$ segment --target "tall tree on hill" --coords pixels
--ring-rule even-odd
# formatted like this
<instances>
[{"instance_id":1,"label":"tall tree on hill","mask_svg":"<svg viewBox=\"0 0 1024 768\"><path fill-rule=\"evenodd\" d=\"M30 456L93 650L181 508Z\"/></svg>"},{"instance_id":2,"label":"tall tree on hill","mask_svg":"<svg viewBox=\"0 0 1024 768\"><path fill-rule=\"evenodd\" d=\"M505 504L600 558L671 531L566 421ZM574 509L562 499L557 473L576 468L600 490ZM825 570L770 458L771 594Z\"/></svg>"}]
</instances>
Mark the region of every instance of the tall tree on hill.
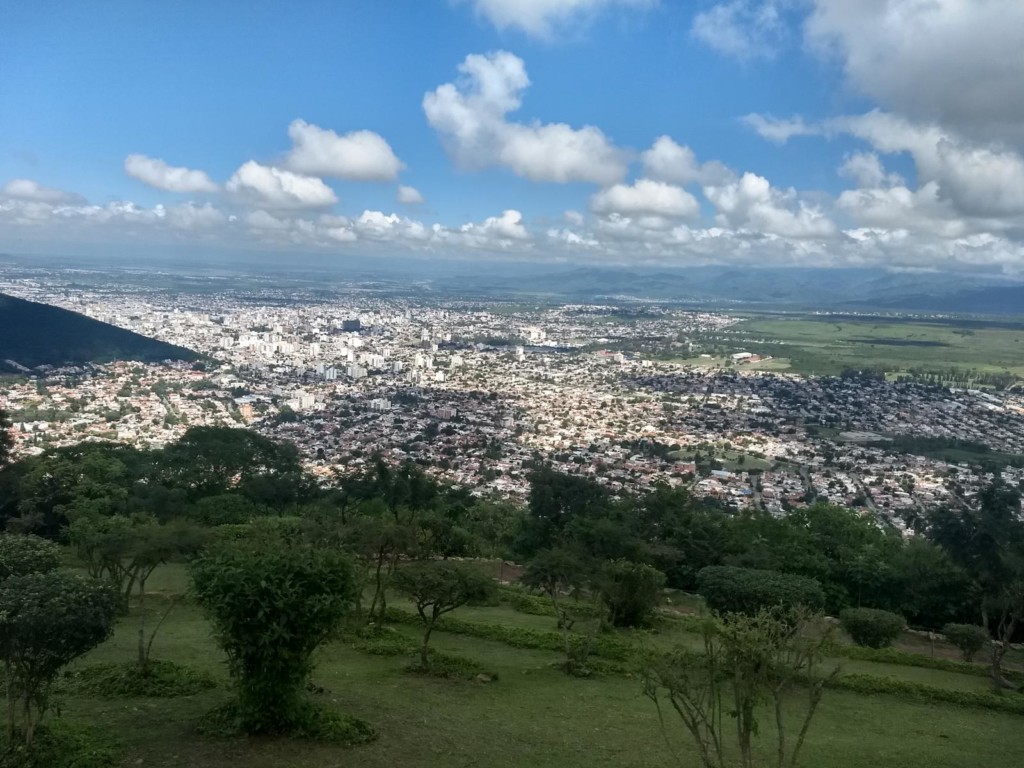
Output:
<instances>
[{"instance_id":1,"label":"tall tree on hill","mask_svg":"<svg viewBox=\"0 0 1024 768\"><path fill-rule=\"evenodd\" d=\"M8 413L4 410L0 408L0 469L3 469L10 461L11 453L13 446L13 440L10 433L11 423Z\"/></svg>"},{"instance_id":2,"label":"tall tree on hill","mask_svg":"<svg viewBox=\"0 0 1024 768\"><path fill-rule=\"evenodd\" d=\"M1018 628L1024 621L1024 522L1021 518L1021 492L996 480L979 494L977 505L963 510L941 509L932 515L929 533L973 579L981 596L979 610L982 622L995 636L992 655L992 679L997 688L1015 688L1002 674L1002 661Z\"/></svg>"}]
</instances>

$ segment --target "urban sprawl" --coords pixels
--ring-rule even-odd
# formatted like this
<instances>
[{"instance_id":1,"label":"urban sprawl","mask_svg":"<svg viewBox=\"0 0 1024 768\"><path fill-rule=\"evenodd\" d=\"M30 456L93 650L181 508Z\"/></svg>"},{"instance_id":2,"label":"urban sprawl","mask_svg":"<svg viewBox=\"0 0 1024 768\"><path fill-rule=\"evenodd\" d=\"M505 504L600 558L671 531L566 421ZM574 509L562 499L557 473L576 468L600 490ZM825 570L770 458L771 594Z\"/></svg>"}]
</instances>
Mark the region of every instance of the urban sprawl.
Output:
<instances>
[{"instance_id":1,"label":"urban sprawl","mask_svg":"<svg viewBox=\"0 0 1024 768\"><path fill-rule=\"evenodd\" d=\"M176 297L127 289L69 291L56 283L18 280L0 286L7 293L64 307L136 332L197 351L207 362L145 364L131 361L41 371L0 389L0 407L12 413L17 451L25 455L86 440L114 440L151 448L175 440L191 425L239 425L297 445L312 472L327 482L379 456L394 463L412 459L440 477L484 495L523 498L530 468L539 458L566 472L590 476L616 492L667 483L738 509L760 508L778 515L820 499L861 509L902 529L929 506L965 503L997 473L1015 486L1024 482L1024 469L990 463L944 461L901 452L890 445L899 435L980 443L999 454L1024 454L1024 396L1018 393L960 390L868 377L808 377L759 369L759 358L737 350L725 363L704 356L696 338L736 323L728 314L651 308L629 314L610 306L570 305L529 310L514 304L393 298L353 292L331 301L298 295L199 294Z\"/></svg>"}]
</instances>

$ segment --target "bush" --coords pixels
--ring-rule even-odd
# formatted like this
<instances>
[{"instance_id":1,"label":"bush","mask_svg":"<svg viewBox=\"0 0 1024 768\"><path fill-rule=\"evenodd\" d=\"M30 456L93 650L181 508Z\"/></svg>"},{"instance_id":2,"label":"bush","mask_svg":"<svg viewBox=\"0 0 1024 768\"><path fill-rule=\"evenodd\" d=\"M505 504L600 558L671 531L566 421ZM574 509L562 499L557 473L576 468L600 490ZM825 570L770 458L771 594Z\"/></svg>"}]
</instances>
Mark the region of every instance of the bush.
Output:
<instances>
[{"instance_id":1,"label":"bush","mask_svg":"<svg viewBox=\"0 0 1024 768\"><path fill-rule=\"evenodd\" d=\"M857 645L878 649L888 647L899 635L907 624L902 616L884 610L865 608L851 608L843 610L840 616L840 621L843 628L850 636Z\"/></svg>"},{"instance_id":2,"label":"bush","mask_svg":"<svg viewBox=\"0 0 1024 768\"><path fill-rule=\"evenodd\" d=\"M13 576L20 576L32 573L44 573L56 570L61 564L61 549L54 543L38 536L3 533L0 536L0 581Z\"/></svg>"},{"instance_id":3,"label":"bush","mask_svg":"<svg viewBox=\"0 0 1024 768\"><path fill-rule=\"evenodd\" d=\"M480 682L491 682L497 679L498 674L487 670L475 661L461 657L431 650L429 658L429 664L425 667L417 661L406 666L405 671L411 674L426 675L446 679L459 679Z\"/></svg>"},{"instance_id":4,"label":"bush","mask_svg":"<svg viewBox=\"0 0 1024 768\"><path fill-rule=\"evenodd\" d=\"M212 621L216 638L228 656L229 671L238 692L235 711L241 730L250 733L303 733L309 712L303 691L312 668L311 655L335 631L352 608L358 584L351 562L339 551L262 539L215 548L192 563L193 590Z\"/></svg>"},{"instance_id":5,"label":"bush","mask_svg":"<svg viewBox=\"0 0 1024 768\"><path fill-rule=\"evenodd\" d=\"M0 647L9 677L7 681L9 725L22 730L26 747L31 745L36 730L49 709L51 687L63 667L104 641L113 631L118 601L106 585L75 575L55 571L11 577L0 584Z\"/></svg>"},{"instance_id":6,"label":"bush","mask_svg":"<svg viewBox=\"0 0 1024 768\"><path fill-rule=\"evenodd\" d=\"M307 700L302 700L292 708L288 735L309 740L350 745L366 743L375 739L377 735L371 726L359 719ZM207 736L231 737L250 732L250 712L239 708L239 701L232 701L215 709L205 716L198 731Z\"/></svg>"},{"instance_id":7,"label":"bush","mask_svg":"<svg viewBox=\"0 0 1024 768\"><path fill-rule=\"evenodd\" d=\"M781 607L791 609L801 606L814 611L823 609L825 596L820 584L814 579L774 571L727 566L707 566L697 573L698 591L710 609L718 613L739 613L753 615L763 608Z\"/></svg>"},{"instance_id":8,"label":"bush","mask_svg":"<svg viewBox=\"0 0 1024 768\"><path fill-rule=\"evenodd\" d=\"M418 641L391 628L383 627L366 627L356 632L351 642L351 646L357 651L371 655L384 657L403 656L415 653L418 648Z\"/></svg>"},{"instance_id":9,"label":"bush","mask_svg":"<svg viewBox=\"0 0 1024 768\"><path fill-rule=\"evenodd\" d=\"M91 728L71 725L65 722L56 721L39 729L31 746L27 748L20 742L13 744L0 739L0 764L5 768L115 768L122 764L121 747L103 733Z\"/></svg>"},{"instance_id":10,"label":"bush","mask_svg":"<svg viewBox=\"0 0 1024 768\"><path fill-rule=\"evenodd\" d=\"M169 661L150 660L145 673L137 663L107 663L88 666L67 673L68 686L73 692L103 697L139 697L168 698L188 696L216 687L216 681L210 676Z\"/></svg>"},{"instance_id":11,"label":"bush","mask_svg":"<svg viewBox=\"0 0 1024 768\"><path fill-rule=\"evenodd\" d=\"M950 643L957 647L961 651L962 659L966 662L973 661L976 654L987 645L990 639L988 631L984 627L977 625L950 623L943 627L942 632Z\"/></svg>"},{"instance_id":12,"label":"bush","mask_svg":"<svg viewBox=\"0 0 1024 768\"><path fill-rule=\"evenodd\" d=\"M661 589L665 583L665 574L649 565L623 560L616 560L607 564L599 579L599 594L609 613L612 625L620 627L639 627L648 624L658 604Z\"/></svg>"}]
</instances>

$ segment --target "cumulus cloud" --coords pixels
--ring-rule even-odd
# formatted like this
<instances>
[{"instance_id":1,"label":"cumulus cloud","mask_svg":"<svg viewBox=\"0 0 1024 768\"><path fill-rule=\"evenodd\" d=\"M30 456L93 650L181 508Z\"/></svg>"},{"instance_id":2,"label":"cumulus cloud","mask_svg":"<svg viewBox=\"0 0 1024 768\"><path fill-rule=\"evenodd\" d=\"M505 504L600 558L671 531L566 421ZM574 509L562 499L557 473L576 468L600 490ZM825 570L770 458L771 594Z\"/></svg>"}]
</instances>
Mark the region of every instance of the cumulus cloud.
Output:
<instances>
[{"instance_id":1,"label":"cumulus cloud","mask_svg":"<svg viewBox=\"0 0 1024 768\"><path fill-rule=\"evenodd\" d=\"M289 169L306 175L335 177L359 181L393 181L404 166L386 140L376 133L366 130L355 131L342 135L296 118L290 125L288 132L294 146L286 157L285 163Z\"/></svg>"},{"instance_id":2,"label":"cumulus cloud","mask_svg":"<svg viewBox=\"0 0 1024 768\"><path fill-rule=\"evenodd\" d=\"M655 140L651 148L641 154L641 159L646 176L656 180L685 185L692 183L703 185L723 183L735 174L719 161L711 161L701 164L691 148L680 145L667 135L663 135Z\"/></svg>"},{"instance_id":3,"label":"cumulus cloud","mask_svg":"<svg viewBox=\"0 0 1024 768\"><path fill-rule=\"evenodd\" d=\"M531 239L523 223L522 215L518 210L510 209L504 211L500 216L488 218L480 224L465 224L459 229L460 233L468 237L469 241L488 242L493 241L499 243L510 241L525 241Z\"/></svg>"},{"instance_id":4,"label":"cumulus cloud","mask_svg":"<svg viewBox=\"0 0 1024 768\"><path fill-rule=\"evenodd\" d=\"M131 154L125 159L124 168L128 175L154 188L166 191L180 193L215 193L219 188L204 171L171 166L161 159L152 158L139 154Z\"/></svg>"},{"instance_id":5,"label":"cumulus cloud","mask_svg":"<svg viewBox=\"0 0 1024 768\"><path fill-rule=\"evenodd\" d=\"M337 203L338 199L333 190L318 178L301 175L274 167L262 165L254 161L248 161L239 168L225 185L228 191L256 205L279 209L302 208L325 208Z\"/></svg>"},{"instance_id":6,"label":"cumulus cloud","mask_svg":"<svg viewBox=\"0 0 1024 768\"><path fill-rule=\"evenodd\" d=\"M609 6L643 7L655 4L658 0L469 0L477 12L499 29L516 28L530 35L545 38L549 37L555 29L571 21L579 21L580 17L597 12Z\"/></svg>"},{"instance_id":7,"label":"cumulus cloud","mask_svg":"<svg viewBox=\"0 0 1024 768\"><path fill-rule=\"evenodd\" d=\"M416 188L399 184L396 197L399 203L412 205L425 203L425 199L421 193Z\"/></svg>"},{"instance_id":8,"label":"cumulus cloud","mask_svg":"<svg viewBox=\"0 0 1024 768\"><path fill-rule=\"evenodd\" d=\"M758 175L747 172L738 180L719 186L706 186L703 192L718 212L717 218L720 225L741 229L747 229L790 238L827 238L836 233L836 227L829 217L818 207L798 199L795 190L790 189L783 191L772 187L768 180Z\"/></svg>"},{"instance_id":9,"label":"cumulus cloud","mask_svg":"<svg viewBox=\"0 0 1024 768\"><path fill-rule=\"evenodd\" d=\"M864 115L836 118L826 122L829 131L849 133L866 141L879 151L885 153L907 152L913 157L921 186L934 181L939 197L950 200L958 211L968 215L990 218L1024 215L1024 158L1020 153L1004 147L980 144L966 140L935 124L917 124L895 115L874 111Z\"/></svg>"},{"instance_id":10,"label":"cumulus cloud","mask_svg":"<svg viewBox=\"0 0 1024 768\"><path fill-rule=\"evenodd\" d=\"M530 83L523 61L511 53L501 51L484 55L470 54L458 68L463 78L457 83L445 83L424 96L423 107L430 124L439 134L448 152L460 166L471 170L500 165L532 181L555 182L588 182L605 186L621 180L627 171L628 154L615 146L597 127L589 126L577 129L562 123L516 123L507 121L507 114L520 108L522 94Z\"/></svg>"},{"instance_id":11,"label":"cumulus cloud","mask_svg":"<svg viewBox=\"0 0 1024 768\"><path fill-rule=\"evenodd\" d=\"M15 200L30 201L53 204L64 203L84 202L81 196L58 189L45 186L34 180L18 178L8 181L0 190L0 196Z\"/></svg>"},{"instance_id":12,"label":"cumulus cloud","mask_svg":"<svg viewBox=\"0 0 1024 768\"><path fill-rule=\"evenodd\" d=\"M742 122L749 126L763 138L778 144L785 144L791 137L818 135L822 132L820 127L807 123L802 116L795 116L787 119L766 115L751 113L741 118Z\"/></svg>"},{"instance_id":13,"label":"cumulus cloud","mask_svg":"<svg viewBox=\"0 0 1024 768\"><path fill-rule=\"evenodd\" d=\"M632 185L618 184L600 191L593 195L590 202L591 209L594 213L601 214L647 215L674 218L692 217L699 213L700 205L694 196L682 188L662 182L648 179L640 179Z\"/></svg>"},{"instance_id":14,"label":"cumulus cloud","mask_svg":"<svg viewBox=\"0 0 1024 768\"><path fill-rule=\"evenodd\" d=\"M856 152L846 156L838 171L839 175L853 181L858 187L871 188L886 188L904 185L904 180L899 174L886 172L881 161L875 152Z\"/></svg>"},{"instance_id":15,"label":"cumulus cloud","mask_svg":"<svg viewBox=\"0 0 1024 768\"><path fill-rule=\"evenodd\" d=\"M731 0L713 6L695 16L691 28L691 34L697 39L719 53L742 60L765 59L773 58L790 34L783 16L784 7L792 0Z\"/></svg>"},{"instance_id":16,"label":"cumulus cloud","mask_svg":"<svg viewBox=\"0 0 1024 768\"><path fill-rule=\"evenodd\" d=\"M1020 96L1024 73L1024 4L1018 0L815 0L805 27L806 40L824 56L838 58L849 84L891 109L917 121L936 122L973 140L1002 140L1024 145L1024 100Z\"/></svg>"}]
</instances>

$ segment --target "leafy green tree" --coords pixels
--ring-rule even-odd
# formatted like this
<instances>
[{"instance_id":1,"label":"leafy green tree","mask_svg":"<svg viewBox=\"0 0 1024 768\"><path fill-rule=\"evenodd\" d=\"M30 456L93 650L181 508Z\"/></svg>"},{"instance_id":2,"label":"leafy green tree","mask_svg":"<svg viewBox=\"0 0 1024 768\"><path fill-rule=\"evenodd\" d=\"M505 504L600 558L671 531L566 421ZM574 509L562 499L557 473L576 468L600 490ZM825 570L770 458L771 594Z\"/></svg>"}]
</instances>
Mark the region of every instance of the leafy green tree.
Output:
<instances>
[{"instance_id":1,"label":"leafy green tree","mask_svg":"<svg viewBox=\"0 0 1024 768\"><path fill-rule=\"evenodd\" d=\"M541 467L531 472L528 512L515 546L520 555L527 557L542 549L563 545L566 541L565 531L574 521L602 517L609 511L611 501L608 492L601 486L589 479L560 473L547 467Z\"/></svg>"},{"instance_id":2,"label":"leafy green tree","mask_svg":"<svg viewBox=\"0 0 1024 768\"><path fill-rule=\"evenodd\" d=\"M686 648L650 656L644 665L644 694L654 702L663 720L661 701L667 700L696 747L701 768L726 768L734 766L730 741L735 744L741 768L752 768L759 763L755 754L755 740L761 733L774 733L775 742L770 766L794 768L828 682L838 674L838 668L827 668L825 655L830 637L817 630L820 616L803 611L795 613L774 609L763 609L751 615L734 613L721 617L707 617L702 630L703 648L698 653ZM767 711L774 716L774 729L760 729L759 715ZM799 720L795 731L786 721L795 714Z\"/></svg>"},{"instance_id":3,"label":"leafy green tree","mask_svg":"<svg viewBox=\"0 0 1024 768\"><path fill-rule=\"evenodd\" d=\"M285 733L301 725L308 710L302 694L312 669L312 653L335 632L352 609L359 583L349 557L338 550L278 541L263 538L222 545L212 549L191 563L193 591L212 621L217 640L227 654L229 670L237 692L237 710L240 727L250 733Z\"/></svg>"},{"instance_id":4,"label":"leafy green tree","mask_svg":"<svg viewBox=\"0 0 1024 768\"><path fill-rule=\"evenodd\" d=\"M609 561L602 567L597 580L599 596L607 609L609 619L613 626L622 627L640 627L649 623L660 600L660 591L665 583L665 575L651 566L626 560Z\"/></svg>"},{"instance_id":5,"label":"leafy green tree","mask_svg":"<svg viewBox=\"0 0 1024 768\"><path fill-rule=\"evenodd\" d=\"M527 565L521 581L525 586L541 591L550 598L557 618L557 625L562 633L566 657L565 668L571 675L585 671L594 633L588 633L581 636L574 636L572 631L579 618L576 608L581 590L591 582L594 574L592 565L571 550L563 549L540 550Z\"/></svg>"},{"instance_id":6,"label":"leafy green tree","mask_svg":"<svg viewBox=\"0 0 1024 768\"><path fill-rule=\"evenodd\" d=\"M12 425L8 413L4 409L0 408L0 469L3 469L10 461L13 448L13 439L10 432Z\"/></svg>"},{"instance_id":7,"label":"leafy green tree","mask_svg":"<svg viewBox=\"0 0 1024 768\"><path fill-rule=\"evenodd\" d=\"M1001 482L993 482L980 493L977 504L961 510L941 509L933 513L927 534L945 549L973 580L981 598L978 606L982 625L994 633L996 642L992 644L992 681L997 688L1015 688L1002 673L1002 662L1018 627L1024 619L1024 523L1021 519L1021 493Z\"/></svg>"},{"instance_id":8,"label":"leafy green tree","mask_svg":"<svg viewBox=\"0 0 1024 768\"><path fill-rule=\"evenodd\" d=\"M0 533L0 582L13 576L20 576L32 573L44 573L56 570L61 564L61 549L54 543L36 536Z\"/></svg>"},{"instance_id":9,"label":"leafy green tree","mask_svg":"<svg viewBox=\"0 0 1024 768\"><path fill-rule=\"evenodd\" d=\"M31 745L37 729L50 707L52 686L62 668L109 637L115 622L116 602L107 586L85 578L57 571L11 577L0 584L0 647L5 663L7 708L7 734L11 740L20 729L26 745Z\"/></svg>"},{"instance_id":10,"label":"leafy green tree","mask_svg":"<svg viewBox=\"0 0 1024 768\"><path fill-rule=\"evenodd\" d=\"M428 646L431 634L442 616L470 602L487 601L495 590L495 582L470 563L447 561L427 561L408 565L398 569L394 575L394 583L397 590L406 595L413 601L424 628L420 649L420 663L425 669L430 667Z\"/></svg>"}]
</instances>

